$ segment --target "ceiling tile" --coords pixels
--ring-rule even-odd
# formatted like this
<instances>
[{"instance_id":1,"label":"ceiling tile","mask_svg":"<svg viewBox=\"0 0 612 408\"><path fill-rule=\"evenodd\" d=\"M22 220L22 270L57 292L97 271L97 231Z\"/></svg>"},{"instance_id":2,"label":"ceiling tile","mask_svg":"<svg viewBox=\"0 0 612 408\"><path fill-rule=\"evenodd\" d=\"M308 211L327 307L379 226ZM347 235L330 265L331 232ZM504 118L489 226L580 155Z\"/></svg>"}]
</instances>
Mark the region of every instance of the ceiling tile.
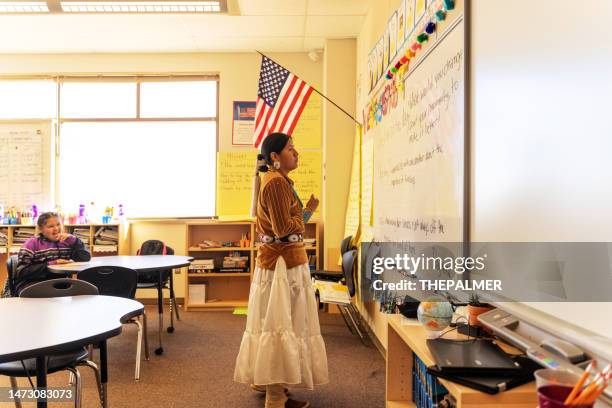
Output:
<instances>
[{"instance_id":1,"label":"ceiling tile","mask_svg":"<svg viewBox=\"0 0 612 408\"><path fill-rule=\"evenodd\" d=\"M358 35L362 25L364 17L362 16L308 16L306 19L306 25L305 36L310 37L340 38L355 37Z\"/></svg>"},{"instance_id":2,"label":"ceiling tile","mask_svg":"<svg viewBox=\"0 0 612 408\"><path fill-rule=\"evenodd\" d=\"M366 15L370 4L370 0L308 0L308 4L307 15L326 15L343 16L358 15L362 16Z\"/></svg>"},{"instance_id":3,"label":"ceiling tile","mask_svg":"<svg viewBox=\"0 0 612 408\"><path fill-rule=\"evenodd\" d=\"M303 37L260 37L256 38L250 37L219 38L209 37L197 37L195 40L200 51L237 52L252 52L256 50L263 52L290 52L303 51L302 43Z\"/></svg>"},{"instance_id":4,"label":"ceiling tile","mask_svg":"<svg viewBox=\"0 0 612 408\"><path fill-rule=\"evenodd\" d=\"M287 36L299 36L303 35L304 27L304 16L264 16L205 16L185 15L183 18L185 28L190 35L197 37L205 37L209 36L220 37L256 37L276 36L280 37Z\"/></svg>"},{"instance_id":5,"label":"ceiling tile","mask_svg":"<svg viewBox=\"0 0 612 408\"><path fill-rule=\"evenodd\" d=\"M306 10L306 0L239 0L240 14L244 16L294 16L298 15L303 16Z\"/></svg>"}]
</instances>

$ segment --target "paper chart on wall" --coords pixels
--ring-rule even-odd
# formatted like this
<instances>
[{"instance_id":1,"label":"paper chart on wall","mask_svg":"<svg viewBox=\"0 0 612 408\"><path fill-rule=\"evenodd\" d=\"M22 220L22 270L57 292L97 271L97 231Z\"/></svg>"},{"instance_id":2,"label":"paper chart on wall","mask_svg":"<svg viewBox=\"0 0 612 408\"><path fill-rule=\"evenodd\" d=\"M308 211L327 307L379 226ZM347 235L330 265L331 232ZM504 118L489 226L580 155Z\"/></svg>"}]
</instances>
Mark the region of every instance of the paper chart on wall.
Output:
<instances>
[{"instance_id":1,"label":"paper chart on wall","mask_svg":"<svg viewBox=\"0 0 612 408\"><path fill-rule=\"evenodd\" d=\"M362 144L362 164L361 187L361 226L371 226L373 221L373 212L374 202L373 187L374 165L374 142L372 137Z\"/></svg>"},{"instance_id":2,"label":"paper chart on wall","mask_svg":"<svg viewBox=\"0 0 612 408\"><path fill-rule=\"evenodd\" d=\"M216 211L219 217L238 216L249 216L251 208L253 181L257 152L255 150L244 152L218 152L217 164ZM295 183L295 187L304 206L312 193L320 199L321 195L322 156L320 151L308 151L299 154L299 168L289 174Z\"/></svg>"},{"instance_id":3,"label":"paper chart on wall","mask_svg":"<svg viewBox=\"0 0 612 408\"><path fill-rule=\"evenodd\" d=\"M41 205L45 200L43 188L43 149L42 130L18 130L12 131L0 130L0 186L6 186L0 189L0 205L9 206L14 206L18 208L28 208L34 204Z\"/></svg>"},{"instance_id":4,"label":"paper chart on wall","mask_svg":"<svg viewBox=\"0 0 612 408\"><path fill-rule=\"evenodd\" d=\"M288 175L294 182L294 187L304 206L305 206L312 194L321 201L322 185L322 153L319 151L304 151L299 154L299 167ZM320 205L315 214L320 213Z\"/></svg>"},{"instance_id":5,"label":"paper chart on wall","mask_svg":"<svg viewBox=\"0 0 612 408\"><path fill-rule=\"evenodd\" d=\"M299 152L301 152L305 149L321 149L322 127L322 123L321 119L322 115L322 99L320 95L314 92L313 91L297 123L292 135L293 140Z\"/></svg>"},{"instance_id":6,"label":"paper chart on wall","mask_svg":"<svg viewBox=\"0 0 612 408\"><path fill-rule=\"evenodd\" d=\"M406 25L406 0L401 0L400 5L398 9L398 21L397 40L397 46L399 51L404 41Z\"/></svg>"},{"instance_id":7,"label":"paper chart on wall","mask_svg":"<svg viewBox=\"0 0 612 408\"><path fill-rule=\"evenodd\" d=\"M348 199L345 220L344 237L351 236L353 237L353 242L359 242L360 218L360 172L361 162L360 158L361 132L360 128L358 128L354 143L354 150L352 164Z\"/></svg>"},{"instance_id":8,"label":"paper chart on wall","mask_svg":"<svg viewBox=\"0 0 612 408\"><path fill-rule=\"evenodd\" d=\"M223 216L246 215L250 213L252 196L253 177L255 172L256 158L257 152L255 150L243 152L219 152L217 158L216 207L216 212L218 216Z\"/></svg>"}]
</instances>

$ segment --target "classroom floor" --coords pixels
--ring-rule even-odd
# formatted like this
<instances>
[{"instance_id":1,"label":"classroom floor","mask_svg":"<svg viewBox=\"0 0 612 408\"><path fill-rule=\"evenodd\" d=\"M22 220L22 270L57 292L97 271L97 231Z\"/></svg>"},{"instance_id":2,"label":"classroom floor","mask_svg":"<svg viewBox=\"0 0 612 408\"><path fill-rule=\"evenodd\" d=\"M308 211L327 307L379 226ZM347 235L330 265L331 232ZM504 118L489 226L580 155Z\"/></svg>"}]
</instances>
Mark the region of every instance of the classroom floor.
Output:
<instances>
[{"instance_id":1,"label":"classroom floor","mask_svg":"<svg viewBox=\"0 0 612 408\"><path fill-rule=\"evenodd\" d=\"M164 353L161 357L154 354L157 342L157 314L155 306L148 306L151 361L143 361L141 367L141 379L138 383L133 380L136 336L135 325L125 326L121 335L109 341L109 406L113 408L166 407L239 408L257 408L265 406L263 395L252 391L246 385L234 383L232 379L235 359L245 324L246 316L236 316L226 312L182 312L180 322L175 322L175 334L164 333ZM340 315L324 313L320 315L322 333L327 346L330 384L318 387L313 391L294 389L291 393L298 399L310 400L313 408L371 408L384 407L385 363L380 353L374 346L364 347L359 340L348 331ZM89 369L85 368L81 370L84 385L83 408L98 407L94 378ZM62 386L67 383L68 373L57 373L49 377L49 386ZM8 385L7 378L1 378L0 385ZM0 403L0 407L10 407L14 404ZM68 406L55 403L48 406Z\"/></svg>"}]
</instances>

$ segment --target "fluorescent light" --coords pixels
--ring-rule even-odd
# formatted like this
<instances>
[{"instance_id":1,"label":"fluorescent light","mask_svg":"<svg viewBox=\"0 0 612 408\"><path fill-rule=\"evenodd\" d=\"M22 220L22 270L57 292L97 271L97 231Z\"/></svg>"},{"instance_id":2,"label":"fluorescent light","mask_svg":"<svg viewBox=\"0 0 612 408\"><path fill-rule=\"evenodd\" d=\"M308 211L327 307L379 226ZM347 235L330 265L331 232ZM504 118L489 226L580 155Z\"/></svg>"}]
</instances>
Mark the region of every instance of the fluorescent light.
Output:
<instances>
[{"instance_id":1,"label":"fluorescent light","mask_svg":"<svg viewBox=\"0 0 612 408\"><path fill-rule=\"evenodd\" d=\"M0 13L48 13L49 9L46 2L0 2Z\"/></svg>"},{"instance_id":2,"label":"fluorescent light","mask_svg":"<svg viewBox=\"0 0 612 408\"><path fill-rule=\"evenodd\" d=\"M221 6L219 1L85 1L61 1L62 11L70 13L221 13Z\"/></svg>"}]
</instances>

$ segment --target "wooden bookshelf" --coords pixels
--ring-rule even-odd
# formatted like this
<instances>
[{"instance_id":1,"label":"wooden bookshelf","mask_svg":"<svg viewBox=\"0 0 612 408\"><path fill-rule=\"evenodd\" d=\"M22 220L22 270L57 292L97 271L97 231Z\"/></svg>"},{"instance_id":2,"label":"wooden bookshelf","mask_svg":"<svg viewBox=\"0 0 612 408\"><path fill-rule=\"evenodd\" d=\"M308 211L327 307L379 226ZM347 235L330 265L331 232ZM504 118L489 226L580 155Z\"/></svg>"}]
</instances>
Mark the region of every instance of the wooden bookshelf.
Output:
<instances>
[{"instance_id":1,"label":"wooden bookshelf","mask_svg":"<svg viewBox=\"0 0 612 408\"><path fill-rule=\"evenodd\" d=\"M242 256L248 256L248 270L244 272L188 272L185 281L185 310L212 311L232 310L237 307L247 307L251 281L255 267L257 252L260 243L256 243L253 238L256 237L254 223L249 221L239 222L224 222L212 220L207 222L188 223L186 230L186 254L197 259L214 259L215 269L220 266L225 255L231 252L240 252ZM319 227L317 223L313 222L306 225L305 238L315 238L315 244L306 246L307 252L316 256L316 268L320 267L319 250ZM205 284L205 302L196 301L189 298L189 285ZM234 245L211 248L199 248L198 244L205 240L216 241L220 243L232 243ZM238 247L241 237L247 233L250 241L248 247Z\"/></svg>"},{"instance_id":2,"label":"wooden bookshelf","mask_svg":"<svg viewBox=\"0 0 612 408\"><path fill-rule=\"evenodd\" d=\"M412 400L412 386L413 352L428 366L436 364L426 344L427 333L424 327L415 319L407 319L400 315L388 315L388 339L386 361L386 408L411 408L415 406ZM487 407L530 408L537 406L536 385L532 382L495 395L490 395L440 378L440 383L445 386L449 393L454 396L457 402L457 407L466 408L474 407L479 408ZM444 338L463 339L467 338L455 331L448 334ZM506 351L515 353L518 351L508 346ZM507 348L502 343L502 348Z\"/></svg>"}]
</instances>

